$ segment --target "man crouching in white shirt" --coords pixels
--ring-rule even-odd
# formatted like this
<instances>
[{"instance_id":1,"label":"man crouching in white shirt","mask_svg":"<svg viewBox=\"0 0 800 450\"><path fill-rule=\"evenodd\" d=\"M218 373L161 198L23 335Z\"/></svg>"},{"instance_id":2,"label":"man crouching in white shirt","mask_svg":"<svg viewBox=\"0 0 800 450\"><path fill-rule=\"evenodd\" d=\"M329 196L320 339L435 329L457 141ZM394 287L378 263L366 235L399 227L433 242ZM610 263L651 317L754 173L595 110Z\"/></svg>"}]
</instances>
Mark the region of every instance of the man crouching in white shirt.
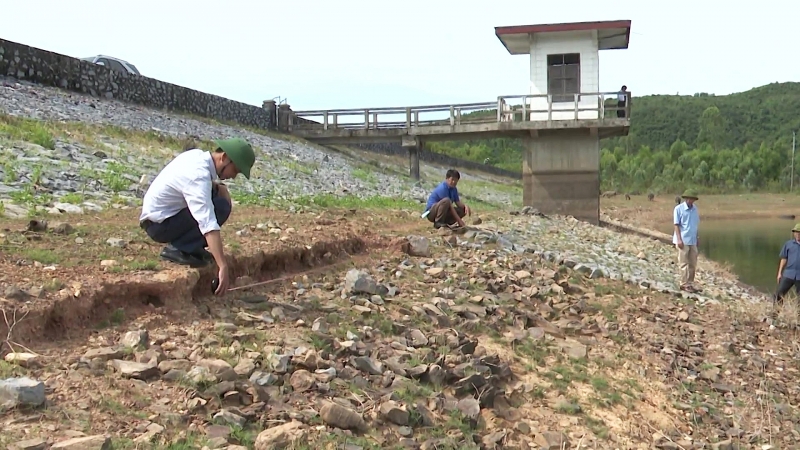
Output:
<instances>
[{"instance_id":1,"label":"man crouching in white shirt","mask_svg":"<svg viewBox=\"0 0 800 450\"><path fill-rule=\"evenodd\" d=\"M155 178L144 196L140 224L150 238L159 243L169 243L160 254L163 259L192 267L203 267L216 260L219 271L219 286L215 293L219 295L225 292L229 285L228 265L224 253L220 229L230 216L232 205L230 194L220 179L233 179L240 173L249 179L251 169L255 161L255 154L250 144L239 138L214 140L217 148L213 153L198 149L190 149L175 157Z\"/></svg>"}]
</instances>

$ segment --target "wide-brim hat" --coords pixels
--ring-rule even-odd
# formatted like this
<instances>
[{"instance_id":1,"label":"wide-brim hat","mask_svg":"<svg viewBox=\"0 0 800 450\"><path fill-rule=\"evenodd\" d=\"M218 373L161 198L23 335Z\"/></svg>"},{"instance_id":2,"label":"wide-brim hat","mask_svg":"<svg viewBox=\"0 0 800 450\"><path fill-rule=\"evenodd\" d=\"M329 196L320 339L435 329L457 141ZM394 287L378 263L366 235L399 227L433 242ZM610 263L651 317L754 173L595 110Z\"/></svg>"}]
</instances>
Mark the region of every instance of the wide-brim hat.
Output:
<instances>
[{"instance_id":1,"label":"wide-brim hat","mask_svg":"<svg viewBox=\"0 0 800 450\"><path fill-rule=\"evenodd\" d=\"M696 200L699 198L697 192L693 189L686 189L682 195L681 197L684 198L688 198Z\"/></svg>"}]
</instances>

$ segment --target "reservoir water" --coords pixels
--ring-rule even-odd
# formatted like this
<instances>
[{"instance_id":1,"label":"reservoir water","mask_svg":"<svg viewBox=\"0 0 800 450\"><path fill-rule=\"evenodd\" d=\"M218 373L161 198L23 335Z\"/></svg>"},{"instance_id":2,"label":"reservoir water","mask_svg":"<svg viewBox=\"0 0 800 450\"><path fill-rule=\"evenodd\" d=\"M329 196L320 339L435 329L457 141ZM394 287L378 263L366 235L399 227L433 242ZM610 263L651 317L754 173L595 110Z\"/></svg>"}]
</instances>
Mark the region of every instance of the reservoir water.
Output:
<instances>
[{"instance_id":1,"label":"reservoir water","mask_svg":"<svg viewBox=\"0 0 800 450\"><path fill-rule=\"evenodd\" d=\"M742 282L753 286L765 293L773 293L777 283L776 278L780 250L784 243L792 237L791 229L797 220L763 218L755 219L705 219L701 218L699 251L707 258L730 266ZM671 235L673 229L666 227L659 230Z\"/></svg>"}]
</instances>

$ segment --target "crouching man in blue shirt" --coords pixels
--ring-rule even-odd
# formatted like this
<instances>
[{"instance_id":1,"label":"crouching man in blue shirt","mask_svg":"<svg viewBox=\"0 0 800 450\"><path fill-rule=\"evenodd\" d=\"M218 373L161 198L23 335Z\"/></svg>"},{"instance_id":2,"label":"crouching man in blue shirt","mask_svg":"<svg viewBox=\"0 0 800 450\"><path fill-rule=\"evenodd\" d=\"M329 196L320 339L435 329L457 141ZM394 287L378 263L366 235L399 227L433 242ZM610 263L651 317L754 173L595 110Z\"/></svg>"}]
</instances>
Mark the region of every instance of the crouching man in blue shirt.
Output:
<instances>
[{"instance_id":1,"label":"crouching man in blue shirt","mask_svg":"<svg viewBox=\"0 0 800 450\"><path fill-rule=\"evenodd\" d=\"M793 238L787 241L783 246L779 254L780 260L777 275L778 286L773 299L778 303L782 303L784 295L794 286L796 294L800 294L800 222L792 228Z\"/></svg>"},{"instance_id":2,"label":"crouching man in blue shirt","mask_svg":"<svg viewBox=\"0 0 800 450\"><path fill-rule=\"evenodd\" d=\"M456 223L460 228L465 226L462 218L471 214L469 207L460 201L459 195L456 186L460 179L460 173L454 169L449 169L446 173L446 179L433 189L428 199L423 217L427 217L428 220L434 224L434 228L438 229L443 226L452 227Z\"/></svg>"}]
</instances>

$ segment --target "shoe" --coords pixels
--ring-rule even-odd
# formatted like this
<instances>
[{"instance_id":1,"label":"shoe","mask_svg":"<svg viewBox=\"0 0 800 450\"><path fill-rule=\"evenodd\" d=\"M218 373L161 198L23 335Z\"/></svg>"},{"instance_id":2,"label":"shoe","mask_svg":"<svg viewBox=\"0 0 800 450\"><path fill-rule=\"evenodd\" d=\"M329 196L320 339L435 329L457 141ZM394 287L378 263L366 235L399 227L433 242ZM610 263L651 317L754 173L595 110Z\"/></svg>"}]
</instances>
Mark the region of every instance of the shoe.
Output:
<instances>
[{"instance_id":1,"label":"shoe","mask_svg":"<svg viewBox=\"0 0 800 450\"><path fill-rule=\"evenodd\" d=\"M209 263L214 262L214 258L212 254L208 251L204 249L200 249L200 250L191 254L193 256L203 260Z\"/></svg>"},{"instance_id":2,"label":"shoe","mask_svg":"<svg viewBox=\"0 0 800 450\"><path fill-rule=\"evenodd\" d=\"M447 225L443 223L439 222L435 222L433 225L435 229L440 229L438 228L446 227Z\"/></svg>"},{"instance_id":3,"label":"shoe","mask_svg":"<svg viewBox=\"0 0 800 450\"><path fill-rule=\"evenodd\" d=\"M199 268L207 266L210 263L198 257L182 251L168 244L162 251L160 255L162 259L173 262L177 264L189 266L193 268Z\"/></svg>"}]
</instances>

